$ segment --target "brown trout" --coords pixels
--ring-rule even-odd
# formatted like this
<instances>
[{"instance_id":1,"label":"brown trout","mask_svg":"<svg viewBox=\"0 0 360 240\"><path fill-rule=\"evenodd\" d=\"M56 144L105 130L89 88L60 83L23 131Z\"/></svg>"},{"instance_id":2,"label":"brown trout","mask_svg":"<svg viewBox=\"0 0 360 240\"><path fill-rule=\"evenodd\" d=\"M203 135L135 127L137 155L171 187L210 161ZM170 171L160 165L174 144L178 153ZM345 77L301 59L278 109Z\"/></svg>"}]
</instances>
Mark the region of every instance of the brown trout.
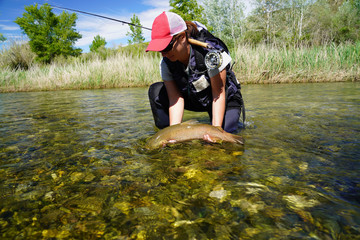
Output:
<instances>
[{"instance_id":1,"label":"brown trout","mask_svg":"<svg viewBox=\"0 0 360 240\"><path fill-rule=\"evenodd\" d=\"M195 121L189 121L167 127L159 131L153 136L149 139L146 145L147 149L155 149L166 146L167 144L172 143L181 142L198 139L203 139L212 142L220 143L223 142L230 142L234 143L243 144L243 137L226 132L222 128L213 126L208 124L202 124Z\"/></svg>"}]
</instances>

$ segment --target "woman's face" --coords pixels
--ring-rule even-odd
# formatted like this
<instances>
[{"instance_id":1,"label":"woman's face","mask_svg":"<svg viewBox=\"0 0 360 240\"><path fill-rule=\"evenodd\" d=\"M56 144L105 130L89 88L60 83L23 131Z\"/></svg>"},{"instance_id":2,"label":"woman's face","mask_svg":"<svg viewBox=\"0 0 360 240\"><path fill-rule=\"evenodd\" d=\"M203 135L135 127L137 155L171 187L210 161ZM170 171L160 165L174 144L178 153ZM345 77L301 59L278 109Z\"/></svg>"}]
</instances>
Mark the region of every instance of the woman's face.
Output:
<instances>
[{"instance_id":1,"label":"woman's face","mask_svg":"<svg viewBox=\"0 0 360 240\"><path fill-rule=\"evenodd\" d=\"M173 41L169 45L170 45L173 43L172 49L171 46L169 46L165 49L165 51L161 51L162 56L167 58L171 61L173 62L178 61L182 62L184 61L188 61L189 57L189 48L186 39L185 35L182 34L182 35L175 37ZM168 48L170 48L170 50L166 51L167 49Z\"/></svg>"}]
</instances>

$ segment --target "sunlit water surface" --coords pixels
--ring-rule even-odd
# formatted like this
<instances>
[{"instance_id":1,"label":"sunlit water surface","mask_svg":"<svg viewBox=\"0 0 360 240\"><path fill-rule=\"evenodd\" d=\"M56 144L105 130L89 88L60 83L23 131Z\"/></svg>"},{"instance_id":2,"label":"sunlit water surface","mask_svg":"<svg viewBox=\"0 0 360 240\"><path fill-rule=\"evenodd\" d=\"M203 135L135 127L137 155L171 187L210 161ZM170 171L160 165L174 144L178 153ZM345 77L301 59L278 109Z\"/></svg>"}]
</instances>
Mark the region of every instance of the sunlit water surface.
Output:
<instances>
[{"instance_id":1,"label":"sunlit water surface","mask_svg":"<svg viewBox=\"0 0 360 240\"><path fill-rule=\"evenodd\" d=\"M360 83L333 83L328 84L249 85L243 87L247 113L246 128L239 133L246 141L244 146L228 144L208 144L198 141L174 145L159 150L149 151L144 148L147 139L156 132L147 98L147 89L125 89L82 91L68 91L0 94L0 239L48 239L53 238L94 239L359 239L360 231L360 134ZM185 119L197 119L202 122L208 122L207 114L193 114L186 112Z\"/></svg>"}]
</instances>

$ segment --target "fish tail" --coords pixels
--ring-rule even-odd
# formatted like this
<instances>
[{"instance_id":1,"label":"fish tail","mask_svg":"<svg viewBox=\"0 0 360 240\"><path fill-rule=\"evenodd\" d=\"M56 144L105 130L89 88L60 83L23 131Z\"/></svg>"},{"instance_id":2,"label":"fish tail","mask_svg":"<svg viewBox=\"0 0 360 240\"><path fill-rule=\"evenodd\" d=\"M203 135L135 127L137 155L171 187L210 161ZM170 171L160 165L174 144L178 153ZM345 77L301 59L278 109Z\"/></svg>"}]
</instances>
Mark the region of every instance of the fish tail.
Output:
<instances>
[{"instance_id":1,"label":"fish tail","mask_svg":"<svg viewBox=\"0 0 360 240\"><path fill-rule=\"evenodd\" d=\"M237 135L233 135L234 140L235 142L240 144L244 144L244 141L242 136Z\"/></svg>"}]
</instances>

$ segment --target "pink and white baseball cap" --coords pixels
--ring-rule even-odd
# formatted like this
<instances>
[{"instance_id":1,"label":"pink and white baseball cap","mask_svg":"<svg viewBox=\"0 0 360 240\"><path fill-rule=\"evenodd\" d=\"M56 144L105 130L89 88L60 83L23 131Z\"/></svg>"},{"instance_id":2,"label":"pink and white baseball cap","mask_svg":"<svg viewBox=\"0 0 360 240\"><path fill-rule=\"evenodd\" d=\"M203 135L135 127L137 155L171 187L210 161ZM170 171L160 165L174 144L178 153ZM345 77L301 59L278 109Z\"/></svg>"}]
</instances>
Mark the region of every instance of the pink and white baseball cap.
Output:
<instances>
[{"instance_id":1,"label":"pink and white baseball cap","mask_svg":"<svg viewBox=\"0 0 360 240\"><path fill-rule=\"evenodd\" d=\"M153 23L152 27L151 40L146 50L146 51L161 51L166 48L171 41L173 36L187 29L186 23L178 14L170 12L165 12L165 11L156 17Z\"/></svg>"}]
</instances>

